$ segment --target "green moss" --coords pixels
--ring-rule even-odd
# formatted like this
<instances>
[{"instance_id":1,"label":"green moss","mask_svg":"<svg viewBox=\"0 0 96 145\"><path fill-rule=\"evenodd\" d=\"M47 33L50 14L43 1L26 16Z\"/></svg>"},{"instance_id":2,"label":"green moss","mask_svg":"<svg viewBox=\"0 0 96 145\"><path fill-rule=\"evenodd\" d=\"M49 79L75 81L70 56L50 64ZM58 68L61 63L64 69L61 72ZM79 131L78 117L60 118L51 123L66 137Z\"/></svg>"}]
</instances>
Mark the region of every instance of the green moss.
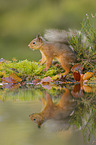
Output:
<instances>
[{"instance_id":1,"label":"green moss","mask_svg":"<svg viewBox=\"0 0 96 145\"><path fill-rule=\"evenodd\" d=\"M40 65L40 63L38 62L33 61L33 62L27 60L23 60L23 61L16 62L10 61L1 62L0 65L0 77L6 77L10 76L11 73L15 73L19 76L24 77L22 76L30 77L28 76L32 77L36 77L36 76L40 78L43 78L47 76L51 76L54 75L60 71L60 69L54 66L50 67L50 68L47 72L44 70L46 67L45 63L44 65Z\"/></svg>"}]
</instances>

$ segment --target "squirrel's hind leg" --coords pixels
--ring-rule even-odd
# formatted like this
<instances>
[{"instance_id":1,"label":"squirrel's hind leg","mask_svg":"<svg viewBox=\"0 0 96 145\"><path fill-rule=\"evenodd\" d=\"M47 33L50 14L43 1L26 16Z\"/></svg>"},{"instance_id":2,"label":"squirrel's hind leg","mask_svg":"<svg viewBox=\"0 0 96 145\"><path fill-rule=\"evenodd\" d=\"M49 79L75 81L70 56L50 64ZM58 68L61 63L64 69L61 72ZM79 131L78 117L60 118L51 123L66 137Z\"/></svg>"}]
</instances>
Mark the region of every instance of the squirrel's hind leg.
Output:
<instances>
[{"instance_id":1,"label":"squirrel's hind leg","mask_svg":"<svg viewBox=\"0 0 96 145\"><path fill-rule=\"evenodd\" d=\"M49 57L51 58L46 58L46 72L48 70L52 62L53 58Z\"/></svg>"},{"instance_id":2,"label":"squirrel's hind leg","mask_svg":"<svg viewBox=\"0 0 96 145\"><path fill-rule=\"evenodd\" d=\"M69 72L70 70L71 65L65 62L67 61L63 58L59 59L60 62L62 67L62 68L66 71L62 74L66 76Z\"/></svg>"}]
</instances>

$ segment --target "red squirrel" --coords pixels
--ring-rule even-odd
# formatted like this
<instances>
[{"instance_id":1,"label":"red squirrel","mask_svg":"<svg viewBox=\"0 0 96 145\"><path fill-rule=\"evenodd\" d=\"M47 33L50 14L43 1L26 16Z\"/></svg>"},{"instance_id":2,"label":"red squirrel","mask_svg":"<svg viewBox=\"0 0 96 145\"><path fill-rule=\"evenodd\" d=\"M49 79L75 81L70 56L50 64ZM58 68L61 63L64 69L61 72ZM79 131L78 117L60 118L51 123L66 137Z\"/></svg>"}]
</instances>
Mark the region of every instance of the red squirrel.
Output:
<instances>
[{"instance_id":1,"label":"red squirrel","mask_svg":"<svg viewBox=\"0 0 96 145\"><path fill-rule=\"evenodd\" d=\"M46 71L48 70L51 64L53 59L55 58L60 62L62 67L65 71L63 75L67 75L69 73L71 66L72 63L76 62L76 57L74 51L70 45L69 46L68 39L69 37L72 38L72 36L71 32L67 32L63 30L63 31L60 32L59 30L49 30L45 35L46 39L47 37L49 41L47 41L42 37L38 34L36 38L31 41L28 46L33 49L40 49L40 51L42 55L41 65L46 62Z\"/></svg>"}]
</instances>

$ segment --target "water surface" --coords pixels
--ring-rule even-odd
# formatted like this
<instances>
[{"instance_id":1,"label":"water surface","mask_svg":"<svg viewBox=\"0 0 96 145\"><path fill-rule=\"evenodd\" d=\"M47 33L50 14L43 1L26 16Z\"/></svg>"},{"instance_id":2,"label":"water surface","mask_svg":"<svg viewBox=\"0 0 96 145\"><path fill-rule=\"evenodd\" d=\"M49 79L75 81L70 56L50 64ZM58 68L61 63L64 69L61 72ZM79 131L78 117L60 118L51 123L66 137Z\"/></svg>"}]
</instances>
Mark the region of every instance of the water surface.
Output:
<instances>
[{"instance_id":1,"label":"water surface","mask_svg":"<svg viewBox=\"0 0 96 145\"><path fill-rule=\"evenodd\" d=\"M11 145L39 145L43 144L46 145L50 143L50 144L73 145L85 145L90 144L88 145L96 144L95 140L96 134L95 136L96 130L96 98L95 96L96 88L91 86L92 90L91 92L87 92L83 89L79 88L79 89L74 88L74 86L65 86L63 87L54 87L50 90L46 90L40 87L41 88L35 88L30 87L14 89L10 89L2 88L1 86L0 93L0 145L6 145L4 144Z\"/></svg>"}]
</instances>

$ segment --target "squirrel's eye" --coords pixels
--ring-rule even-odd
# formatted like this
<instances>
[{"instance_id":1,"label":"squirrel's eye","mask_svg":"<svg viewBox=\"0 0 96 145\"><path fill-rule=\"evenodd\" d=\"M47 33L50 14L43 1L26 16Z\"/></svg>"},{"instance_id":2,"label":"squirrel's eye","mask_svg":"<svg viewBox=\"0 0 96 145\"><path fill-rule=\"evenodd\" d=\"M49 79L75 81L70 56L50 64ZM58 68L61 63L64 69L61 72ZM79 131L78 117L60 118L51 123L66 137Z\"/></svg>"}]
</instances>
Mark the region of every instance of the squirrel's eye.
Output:
<instances>
[{"instance_id":1,"label":"squirrel's eye","mask_svg":"<svg viewBox=\"0 0 96 145\"><path fill-rule=\"evenodd\" d=\"M35 117L33 120L34 121L36 121Z\"/></svg>"},{"instance_id":2,"label":"squirrel's eye","mask_svg":"<svg viewBox=\"0 0 96 145\"><path fill-rule=\"evenodd\" d=\"M35 42L32 43L35 44Z\"/></svg>"}]
</instances>

